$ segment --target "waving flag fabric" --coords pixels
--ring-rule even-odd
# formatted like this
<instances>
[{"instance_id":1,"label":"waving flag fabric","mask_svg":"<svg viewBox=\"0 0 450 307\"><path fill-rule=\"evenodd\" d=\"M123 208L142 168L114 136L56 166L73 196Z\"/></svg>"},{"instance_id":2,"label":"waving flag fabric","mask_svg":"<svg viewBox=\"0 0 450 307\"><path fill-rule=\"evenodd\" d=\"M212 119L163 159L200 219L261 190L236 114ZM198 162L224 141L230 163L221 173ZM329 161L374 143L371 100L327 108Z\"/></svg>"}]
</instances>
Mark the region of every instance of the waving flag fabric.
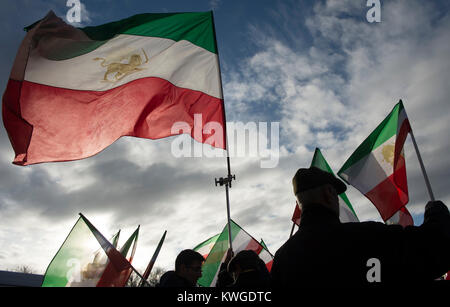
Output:
<instances>
[{"instance_id":1,"label":"waving flag fabric","mask_svg":"<svg viewBox=\"0 0 450 307\"><path fill-rule=\"evenodd\" d=\"M216 284L220 266L225 259L228 248L228 224L227 224L217 239L207 258L202 267L202 277L199 279L198 284L204 287L212 287ZM240 251L245 250L254 250L264 262L269 271L272 267L273 257L261 244L241 228L241 227L231 220L231 231L233 251L235 255Z\"/></svg>"},{"instance_id":2,"label":"waving flag fabric","mask_svg":"<svg viewBox=\"0 0 450 307\"><path fill-rule=\"evenodd\" d=\"M113 244L104 239L85 217L81 216L76 223L55 256L50 263L45 274L42 286L45 287L96 287L108 264L112 264L119 270L123 270L129 267L126 260L118 258L118 253ZM114 244L117 244L118 234L113 239Z\"/></svg>"},{"instance_id":3,"label":"waving flag fabric","mask_svg":"<svg viewBox=\"0 0 450 307\"><path fill-rule=\"evenodd\" d=\"M403 207L398 211L389 219L386 222L386 224L396 224L400 225L404 227L409 226L413 226L414 222L412 217L406 206L404 207Z\"/></svg>"},{"instance_id":4,"label":"waving flag fabric","mask_svg":"<svg viewBox=\"0 0 450 307\"><path fill-rule=\"evenodd\" d=\"M338 173L340 177L360 191L375 205L384 221L388 220L397 212L409 202L408 193L405 160L403 153L403 146L406 138L411 129L407 115L401 100L393 109L392 111L382 122L356 150L345 163Z\"/></svg>"},{"instance_id":5,"label":"waving flag fabric","mask_svg":"<svg viewBox=\"0 0 450 307\"><path fill-rule=\"evenodd\" d=\"M205 259L208 257L209 253L213 247L220 235L221 234L218 234L214 236L197 245L193 250L196 251L202 255Z\"/></svg>"},{"instance_id":6,"label":"waving flag fabric","mask_svg":"<svg viewBox=\"0 0 450 307\"><path fill-rule=\"evenodd\" d=\"M359 222L358 218L345 192L339 195L340 215L339 217L341 222L345 223L346 222ZM316 148L311 165L329 173L335 175L324 157L321 152L319 148Z\"/></svg>"},{"instance_id":7,"label":"waving flag fabric","mask_svg":"<svg viewBox=\"0 0 450 307\"><path fill-rule=\"evenodd\" d=\"M130 267L124 270L119 269L110 261L96 287L124 287L130 276L132 272L132 268ZM135 231L125 243L120 250L121 255L126 258L131 265L136 250L140 226ZM129 256L128 256L131 246L132 246L131 252Z\"/></svg>"},{"instance_id":8,"label":"waving flag fabric","mask_svg":"<svg viewBox=\"0 0 450 307\"><path fill-rule=\"evenodd\" d=\"M29 28L17 54L3 99L3 121L15 153L14 164L25 165L43 162L75 160L95 155L122 136L130 136L157 139L188 132L198 142L206 143L218 148L226 148L224 125L223 98L221 87L212 13L183 13L141 14L122 20L94 27L76 28L66 24L51 11L46 17Z\"/></svg>"},{"instance_id":9,"label":"waving flag fabric","mask_svg":"<svg viewBox=\"0 0 450 307\"><path fill-rule=\"evenodd\" d=\"M301 217L301 211L300 206L296 202L293 215L291 219L293 223L294 223L298 226L300 225Z\"/></svg>"}]
</instances>

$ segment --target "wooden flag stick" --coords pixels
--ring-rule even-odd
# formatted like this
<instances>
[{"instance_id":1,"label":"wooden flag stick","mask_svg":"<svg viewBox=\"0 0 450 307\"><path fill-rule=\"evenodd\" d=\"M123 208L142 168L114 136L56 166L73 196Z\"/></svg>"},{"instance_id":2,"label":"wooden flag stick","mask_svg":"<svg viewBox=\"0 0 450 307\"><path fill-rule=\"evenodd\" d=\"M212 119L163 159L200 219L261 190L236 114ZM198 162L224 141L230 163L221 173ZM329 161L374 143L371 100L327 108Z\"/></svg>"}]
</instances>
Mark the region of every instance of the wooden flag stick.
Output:
<instances>
[{"instance_id":1,"label":"wooden flag stick","mask_svg":"<svg viewBox=\"0 0 450 307\"><path fill-rule=\"evenodd\" d=\"M413 144L415 148L416 153L420 164L421 168L425 181L430 198L431 202L435 200L434 195L432 191L431 185L428 178L422 159L416 142L414 135L411 128L411 130L410 133Z\"/></svg>"}]
</instances>

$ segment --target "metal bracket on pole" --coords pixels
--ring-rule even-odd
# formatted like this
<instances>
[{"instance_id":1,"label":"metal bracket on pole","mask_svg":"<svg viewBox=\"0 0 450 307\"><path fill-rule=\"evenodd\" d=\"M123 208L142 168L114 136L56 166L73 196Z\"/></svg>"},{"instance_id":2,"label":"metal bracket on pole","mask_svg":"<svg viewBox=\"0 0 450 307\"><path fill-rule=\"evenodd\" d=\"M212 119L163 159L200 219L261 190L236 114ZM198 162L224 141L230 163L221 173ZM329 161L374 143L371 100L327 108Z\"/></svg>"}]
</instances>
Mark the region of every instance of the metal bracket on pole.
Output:
<instances>
[{"instance_id":1,"label":"metal bracket on pole","mask_svg":"<svg viewBox=\"0 0 450 307\"><path fill-rule=\"evenodd\" d=\"M235 175L229 175L225 178L221 177L219 178L215 178L215 186L221 185L220 186L226 185L230 187L231 189L232 185L232 180L236 180Z\"/></svg>"},{"instance_id":2,"label":"metal bracket on pole","mask_svg":"<svg viewBox=\"0 0 450 307\"><path fill-rule=\"evenodd\" d=\"M227 210L228 229L229 247L232 250L231 229L230 207L229 200L229 188L231 188L232 184L232 180L236 180L235 175L231 175L230 172L226 178L220 177L222 178L215 178L215 184L216 186L220 185L221 186L225 185L226 194Z\"/></svg>"}]
</instances>

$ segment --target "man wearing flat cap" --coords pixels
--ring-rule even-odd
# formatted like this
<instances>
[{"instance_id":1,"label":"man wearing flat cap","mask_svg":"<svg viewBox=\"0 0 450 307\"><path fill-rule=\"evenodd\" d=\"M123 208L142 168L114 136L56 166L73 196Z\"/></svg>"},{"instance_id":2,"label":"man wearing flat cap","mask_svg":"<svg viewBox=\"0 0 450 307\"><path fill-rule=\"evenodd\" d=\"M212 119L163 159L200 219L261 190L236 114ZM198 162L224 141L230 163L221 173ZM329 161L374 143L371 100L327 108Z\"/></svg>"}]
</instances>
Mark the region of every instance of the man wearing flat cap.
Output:
<instances>
[{"instance_id":1,"label":"man wearing flat cap","mask_svg":"<svg viewBox=\"0 0 450 307\"><path fill-rule=\"evenodd\" d=\"M274 287L295 287L300 285L308 287L351 287L366 286L377 283L397 285L421 282L431 282L450 270L450 216L448 208L440 201L431 201L426 205L423 225L419 226L409 226L405 228L399 225L388 225L378 222L341 223L339 219L339 206L338 195L346 191L346 185L333 175L315 167L299 169L293 179L294 193L302 209L300 228L276 253L271 273Z\"/></svg>"}]
</instances>

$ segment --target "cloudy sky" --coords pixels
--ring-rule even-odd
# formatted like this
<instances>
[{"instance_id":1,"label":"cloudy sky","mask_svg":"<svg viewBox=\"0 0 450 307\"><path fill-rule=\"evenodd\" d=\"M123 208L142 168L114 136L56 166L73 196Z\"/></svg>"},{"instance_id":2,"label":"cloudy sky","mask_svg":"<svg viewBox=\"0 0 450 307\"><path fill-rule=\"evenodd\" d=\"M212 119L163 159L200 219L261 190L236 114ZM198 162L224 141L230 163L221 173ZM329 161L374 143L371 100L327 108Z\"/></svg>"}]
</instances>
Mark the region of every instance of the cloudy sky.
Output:
<instances>
[{"instance_id":1,"label":"cloudy sky","mask_svg":"<svg viewBox=\"0 0 450 307\"><path fill-rule=\"evenodd\" d=\"M251 142L237 142L230 150L232 155L239 148L246 147L249 154L231 159L231 168L236 177L230 196L232 218L257 239L263 238L273 254L289 236L295 201L290 181L298 168L309 166L315 148L319 147L336 173L355 149L384 118L399 100L403 100L436 197L450 204L450 139L448 135L450 126L450 4L446 1L395 0L381 1L381 23L368 23L366 0L293 1L253 0L140 1L136 0L82 0L82 21L77 26L98 25L145 12L177 12L214 10L223 82L227 120L231 123L267 123L269 133L259 130L259 134L267 137L270 145L275 143L269 128L279 123L279 147L251 154ZM85 160L61 163L49 163L22 167L11 164L14 154L4 127L0 132L0 271L24 265L31 267L37 273L43 273L82 211L107 238L122 228L122 243L139 224L141 229L134 266L143 271L164 231L169 231L156 265L171 270L178 252L195 245L222 230L226 222L225 189L214 185L214 178L227 175L226 160L222 158L175 158L171 151L172 138L155 141L135 138L122 138L96 156ZM25 34L22 29L44 16L50 10L65 18L68 8L65 0L3 0L0 15L1 34L0 61L0 88L4 91L17 49ZM413 146L409 138L405 144L410 200L408 207L417 226L422 223L425 202L429 199ZM357 190L349 186L348 195L360 220L382 221L377 211ZM260 164L279 151L279 157L275 168L262 168Z\"/></svg>"}]
</instances>

